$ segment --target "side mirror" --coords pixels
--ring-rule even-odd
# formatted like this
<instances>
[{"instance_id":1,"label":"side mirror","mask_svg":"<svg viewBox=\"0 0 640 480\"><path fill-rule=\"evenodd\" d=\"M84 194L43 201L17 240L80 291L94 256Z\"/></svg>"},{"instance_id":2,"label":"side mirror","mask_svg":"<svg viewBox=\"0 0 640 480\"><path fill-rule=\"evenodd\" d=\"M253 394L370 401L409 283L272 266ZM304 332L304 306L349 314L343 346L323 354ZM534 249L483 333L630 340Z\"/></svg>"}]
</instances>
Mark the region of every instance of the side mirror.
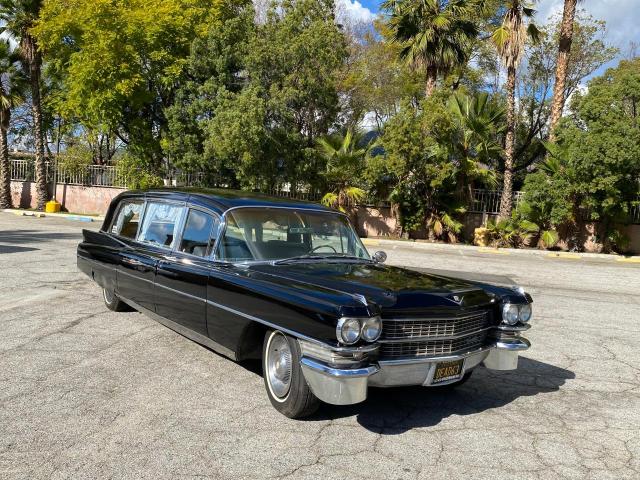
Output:
<instances>
[{"instance_id":1,"label":"side mirror","mask_svg":"<svg viewBox=\"0 0 640 480\"><path fill-rule=\"evenodd\" d=\"M373 254L373 258L374 262L379 263L383 263L385 262L387 258L387 254L383 251L378 251Z\"/></svg>"}]
</instances>

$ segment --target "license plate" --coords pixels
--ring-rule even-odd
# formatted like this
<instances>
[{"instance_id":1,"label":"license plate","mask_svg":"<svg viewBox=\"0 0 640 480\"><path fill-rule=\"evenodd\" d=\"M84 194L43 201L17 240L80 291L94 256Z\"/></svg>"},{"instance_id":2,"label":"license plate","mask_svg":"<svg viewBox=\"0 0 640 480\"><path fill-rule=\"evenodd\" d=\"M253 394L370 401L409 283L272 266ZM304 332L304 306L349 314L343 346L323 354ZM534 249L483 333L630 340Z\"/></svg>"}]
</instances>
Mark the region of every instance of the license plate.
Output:
<instances>
[{"instance_id":1,"label":"license plate","mask_svg":"<svg viewBox=\"0 0 640 480\"><path fill-rule=\"evenodd\" d=\"M458 361L442 362L437 364L435 370L432 382L432 384L436 384L449 381L458 379L462 376L463 366L464 360L456 360Z\"/></svg>"}]
</instances>

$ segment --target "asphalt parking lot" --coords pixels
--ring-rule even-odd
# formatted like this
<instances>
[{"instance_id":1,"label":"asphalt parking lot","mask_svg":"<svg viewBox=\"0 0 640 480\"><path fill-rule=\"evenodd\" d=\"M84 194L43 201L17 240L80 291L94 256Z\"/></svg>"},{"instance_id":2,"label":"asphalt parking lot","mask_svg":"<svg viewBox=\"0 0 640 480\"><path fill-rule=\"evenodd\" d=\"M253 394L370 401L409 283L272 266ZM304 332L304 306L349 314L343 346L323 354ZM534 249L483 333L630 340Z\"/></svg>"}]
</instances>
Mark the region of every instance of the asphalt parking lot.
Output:
<instances>
[{"instance_id":1,"label":"asphalt parking lot","mask_svg":"<svg viewBox=\"0 0 640 480\"><path fill-rule=\"evenodd\" d=\"M547 258L543 256L397 249L388 250L389 263L454 272L523 285L534 297L534 326L527 335L534 346L521 357L517 372L491 372L480 368L462 388L446 394L422 388L374 390L365 404L346 407L323 407L317 415L306 421L289 420L275 411L267 400L258 366L236 364L184 338L139 313L111 313L103 305L99 289L76 270L75 249L82 228L99 226L50 218L29 218L0 213L0 478L195 478L452 479L640 478L640 264Z\"/></svg>"}]
</instances>

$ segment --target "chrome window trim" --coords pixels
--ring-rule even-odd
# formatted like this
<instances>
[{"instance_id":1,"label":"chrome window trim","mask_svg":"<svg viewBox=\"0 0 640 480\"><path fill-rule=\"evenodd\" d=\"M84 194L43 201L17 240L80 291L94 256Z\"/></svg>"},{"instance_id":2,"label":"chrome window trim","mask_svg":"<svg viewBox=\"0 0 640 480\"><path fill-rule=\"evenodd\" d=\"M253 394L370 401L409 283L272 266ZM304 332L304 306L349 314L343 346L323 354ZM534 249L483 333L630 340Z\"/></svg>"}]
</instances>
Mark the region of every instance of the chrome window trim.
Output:
<instances>
[{"instance_id":1,"label":"chrome window trim","mask_svg":"<svg viewBox=\"0 0 640 480\"><path fill-rule=\"evenodd\" d=\"M223 213L221 217L222 221L216 243L213 252L212 260L231 265L245 264L249 265L255 263L270 263L274 260L248 260L235 262L224 260L219 260L218 250L220 242L226 233L227 223L227 214L235 210L244 209L252 209L263 210L274 209L299 210L309 212L313 212L338 215L344 217L355 233L359 243L365 253L369 255L368 251L364 245L348 215L342 212L332 209L312 208L284 206L265 206L244 205L227 208ZM362 258L361 261L368 261L372 262L371 258Z\"/></svg>"},{"instance_id":2,"label":"chrome window trim","mask_svg":"<svg viewBox=\"0 0 640 480\"><path fill-rule=\"evenodd\" d=\"M206 260L215 261L214 257L215 247L219 234L221 223L221 216L217 213L204 207L187 202L187 210L184 216L184 220L179 233L179 240L174 248L172 252L188 258L192 258L202 260ZM179 248L183 238L184 232L188 218L189 211L192 209L211 216L215 220L209 233L209 243L207 249L211 246L211 250L206 256L199 256L180 251ZM213 237L214 229L218 229L218 236L214 239Z\"/></svg>"},{"instance_id":3,"label":"chrome window trim","mask_svg":"<svg viewBox=\"0 0 640 480\"><path fill-rule=\"evenodd\" d=\"M126 197L120 200L117 207L116 211L111 220L111 222L108 228L104 233L108 234L122 241L122 239L135 242L140 230L146 209L146 199L143 197L137 197ZM142 207L140 214L140 218L136 233L133 238L123 236L118 233L113 233L112 230L114 223L117 219L120 212L125 203L140 203Z\"/></svg>"},{"instance_id":4,"label":"chrome window trim","mask_svg":"<svg viewBox=\"0 0 640 480\"><path fill-rule=\"evenodd\" d=\"M141 233L141 229L147 214L148 204L150 203L171 204L179 206L184 208L180 215L180 218L175 222L179 224L178 229L178 237L181 237L181 232L184 225L185 215L188 210L187 205L187 201L183 201L159 199L152 197L148 198L145 196L144 202L145 204L138 231L134 241L143 246L149 246L170 252L174 251L175 247L168 247L164 245L160 245L156 243L148 242L139 239Z\"/></svg>"}]
</instances>

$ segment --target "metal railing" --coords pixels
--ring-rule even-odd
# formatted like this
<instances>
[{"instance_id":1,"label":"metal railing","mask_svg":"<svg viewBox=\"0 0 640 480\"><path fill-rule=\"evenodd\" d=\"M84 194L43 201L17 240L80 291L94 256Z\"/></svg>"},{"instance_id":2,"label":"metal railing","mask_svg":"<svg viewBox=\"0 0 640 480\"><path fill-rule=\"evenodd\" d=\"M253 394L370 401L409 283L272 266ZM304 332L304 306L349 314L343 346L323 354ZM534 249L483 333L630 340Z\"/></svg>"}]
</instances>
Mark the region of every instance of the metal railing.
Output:
<instances>
[{"instance_id":1,"label":"metal railing","mask_svg":"<svg viewBox=\"0 0 640 480\"><path fill-rule=\"evenodd\" d=\"M502 191L498 190L491 190L475 189L472 191L473 197L469 210L470 213L479 213L498 214L500 211L500 206ZM519 191L513 191L513 207L516 208L523 198L523 192Z\"/></svg>"},{"instance_id":2,"label":"metal railing","mask_svg":"<svg viewBox=\"0 0 640 480\"><path fill-rule=\"evenodd\" d=\"M125 175L118 174L116 167L108 165L91 165L80 169L68 170L62 167L58 168L56 181L61 184L107 187L127 188L127 179ZM473 197L469 209L470 213L498 214L500 209L501 190L493 190L473 189ZM165 181L169 185L204 187L228 187L220 182L203 172L172 172ZM20 159L11 159L11 179L15 181L35 181L34 161ZM320 201L322 194L317 192L302 190L292 191L286 188L265 189L262 193L269 195L307 201ZM630 208L630 218L632 223L640 224L640 204ZM513 191L513 207L517 207L523 198L524 192ZM53 181L54 175L54 165L46 161L47 181Z\"/></svg>"}]
</instances>

